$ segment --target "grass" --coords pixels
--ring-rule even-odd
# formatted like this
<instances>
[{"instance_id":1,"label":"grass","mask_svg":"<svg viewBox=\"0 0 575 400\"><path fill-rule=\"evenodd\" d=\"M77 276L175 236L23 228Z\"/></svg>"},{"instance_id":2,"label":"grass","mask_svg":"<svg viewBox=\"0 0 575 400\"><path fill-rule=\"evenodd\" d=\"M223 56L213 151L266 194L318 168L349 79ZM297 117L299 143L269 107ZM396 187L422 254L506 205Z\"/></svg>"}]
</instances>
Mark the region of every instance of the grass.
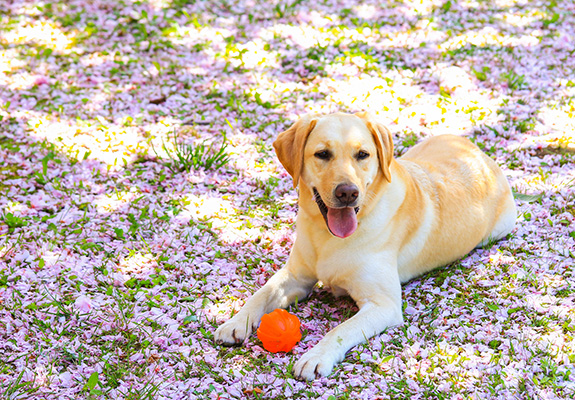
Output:
<instances>
[{"instance_id":1,"label":"grass","mask_svg":"<svg viewBox=\"0 0 575 400\"><path fill-rule=\"evenodd\" d=\"M526 87L525 76L516 74L513 70L505 73L504 72L501 76L502 79L507 85L511 90L518 90L523 89Z\"/></svg>"},{"instance_id":2,"label":"grass","mask_svg":"<svg viewBox=\"0 0 575 400\"><path fill-rule=\"evenodd\" d=\"M24 7L2 4L1 49L6 60L0 91L0 398L149 399L176 398L321 399L573 398L575 317L570 305L575 297L572 266L574 234L572 124L573 57L556 27L574 25L568 2L495 7L486 1L467 9L451 1L439 5L395 0L384 10L358 3L339 9L326 3L282 2L197 2L180 0L159 4L90 2L90 8L66 2L39 3L33 0ZM358 310L350 298L336 298L318 286L309 298L289 309L302 320L303 340L291 354L268 354L254 335L240 348L223 348L213 344L213 330L284 264L292 247L297 193L273 154L272 139L305 112L356 111L370 108L391 127L398 156L426 137L447 132L468 136L502 167L511 181L520 215L515 232L503 241L491 242L455 263L403 285L405 322L354 348L329 378L310 383L293 380L293 363L333 327ZM472 78L472 88L462 94L439 87L435 73L444 66L457 66ZM566 133L551 146L537 135L555 130ZM192 121L191 136L178 128ZM164 138L156 149L149 145L157 138Z\"/></svg>"},{"instance_id":3,"label":"grass","mask_svg":"<svg viewBox=\"0 0 575 400\"><path fill-rule=\"evenodd\" d=\"M223 135L221 143L218 146L213 143L208 144L204 141L199 144L188 144L178 140L176 130L173 130L173 136L167 138L171 140L171 147L162 140L162 149L166 154L168 158L165 165L173 172L188 172L197 170L201 168L207 170L213 169L217 170L225 166L230 160L230 156L226 151L228 145L225 133ZM158 156L155 148L153 148L155 154Z\"/></svg>"},{"instance_id":4,"label":"grass","mask_svg":"<svg viewBox=\"0 0 575 400\"><path fill-rule=\"evenodd\" d=\"M9 212L8 212L1 215L0 214L0 219L7 225L9 229L9 233L13 233L16 228L18 228L23 227L28 225L28 220L24 217L20 217Z\"/></svg>"}]
</instances>

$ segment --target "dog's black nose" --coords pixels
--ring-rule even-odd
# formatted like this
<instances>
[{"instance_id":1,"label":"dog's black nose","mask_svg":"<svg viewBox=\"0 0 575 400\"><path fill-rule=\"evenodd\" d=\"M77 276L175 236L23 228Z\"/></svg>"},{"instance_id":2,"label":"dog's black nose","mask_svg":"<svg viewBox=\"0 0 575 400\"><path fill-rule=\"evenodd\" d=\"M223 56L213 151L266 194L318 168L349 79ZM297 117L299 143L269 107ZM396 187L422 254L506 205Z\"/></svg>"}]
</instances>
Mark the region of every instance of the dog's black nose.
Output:
<instances>
[{"instance_id":1,"label":"dog's black nose","mask_svg":"<svg viewBox=\"0 0 575 400\"><path fill-rule=\"evenodd\" d=\"M341 184L336 187L335 191L335 195L339 202L344 206L350 206L358 199L359 190L356 185L350 184Z\"/></svg>"}]
</instances>

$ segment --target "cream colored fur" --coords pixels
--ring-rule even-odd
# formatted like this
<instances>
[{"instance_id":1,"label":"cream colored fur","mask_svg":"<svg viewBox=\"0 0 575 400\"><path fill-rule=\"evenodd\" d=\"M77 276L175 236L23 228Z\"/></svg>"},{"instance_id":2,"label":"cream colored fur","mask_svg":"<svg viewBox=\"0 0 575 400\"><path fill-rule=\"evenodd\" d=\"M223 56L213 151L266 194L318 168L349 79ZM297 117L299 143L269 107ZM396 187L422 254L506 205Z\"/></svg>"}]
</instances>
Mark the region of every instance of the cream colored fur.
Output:
<instances>
[{"instance_id":1,"label":"cream colored fur","mask_svg":"<svg viewBox=\"0 0 575 400\"><path fill-rule=\"evenodd\" d=\"M415 146L397 161L393 157L393 144L390 132L365 113L351 114L338 113L324 116L304 116L286 131L280 134L274 144L279 159L299 187L299 210L296 222L297 238L286 265L252 296L235 316L218 328L215 334L216 343L235 344L243 342L258 325L263 314L285 307L307 296L319 280L337 295L349 294L360 308L357 314L327 333L319 343L301 357L294 367L295 376L308 380L328 375L350 348L381 332L387 327L403 323L401 284L423 273L458 259L476 247L505 236L512 230L516 217L516 210L509 184L498 166L468 139L450 135L432 137ZM358 196L357 231L344 239L331 235L314 199L314 187L327 206L337 207L334 190L341 183L356 185L359 190ZM319 159L317 153L327 149L333 157L329 160ZM369 156L360 160L357 154L361 151Z\"/></svg>"}]
</instances>

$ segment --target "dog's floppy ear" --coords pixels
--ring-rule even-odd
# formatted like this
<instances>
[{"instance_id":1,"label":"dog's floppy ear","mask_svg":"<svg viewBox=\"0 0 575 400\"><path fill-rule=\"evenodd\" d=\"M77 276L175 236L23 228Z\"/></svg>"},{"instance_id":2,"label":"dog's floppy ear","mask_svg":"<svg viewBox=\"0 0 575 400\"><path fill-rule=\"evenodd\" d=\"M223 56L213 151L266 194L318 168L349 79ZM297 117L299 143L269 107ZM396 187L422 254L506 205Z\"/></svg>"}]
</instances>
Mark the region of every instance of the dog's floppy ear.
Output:
<instances>
[{"instance_id":1,"label":"dog's floppy ear","mask_svg":"<svg viewBox=\"0 0 575 400\"><path fill-rule=\"evenodd\" d=\"M304 152L305 144L309 135L314 128L317 122L317 116L308 115L303 116L284 132L280 133L274 142L273 145L279 160L286 170L293 177L294 187L297 187L303 166Z\"/></svg>"},{"instance_id":2,"label":"dog's floppy ear","mask_svg":"<svg viewBox=\"0 0 575 400\"><path fill-rule=\"evenodd\" d=\"M372 134L377 148L380 165L384 177L389 183L391 180L390 166L393 156L393 141L391 132L382 124L376 121L370 113L366 112L357 112L355 115L364 120L368 128Z\"/></svg>"}]
</instances>

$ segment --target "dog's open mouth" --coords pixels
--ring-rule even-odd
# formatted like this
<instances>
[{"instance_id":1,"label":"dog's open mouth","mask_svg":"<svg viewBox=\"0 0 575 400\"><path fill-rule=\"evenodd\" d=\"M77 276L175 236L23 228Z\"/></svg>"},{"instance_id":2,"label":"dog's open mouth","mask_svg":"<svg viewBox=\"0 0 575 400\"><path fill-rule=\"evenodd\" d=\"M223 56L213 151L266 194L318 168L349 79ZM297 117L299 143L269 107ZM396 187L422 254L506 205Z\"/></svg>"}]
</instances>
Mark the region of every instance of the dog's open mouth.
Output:
<instances>
[{"instance_id":1,"label":"dog's open mouth","mask_svg":"<svg viewBox=\"0 0 575 400\"><path fill-rule=\"evenodd\" d=\"M345 238L354 233L358 225L357 218L357 214L359 211L359 207L330 208L325 204L316 188L313 188L314 198L330 232L335 236L342 238Z\"/></svg>"}]
</instances>

